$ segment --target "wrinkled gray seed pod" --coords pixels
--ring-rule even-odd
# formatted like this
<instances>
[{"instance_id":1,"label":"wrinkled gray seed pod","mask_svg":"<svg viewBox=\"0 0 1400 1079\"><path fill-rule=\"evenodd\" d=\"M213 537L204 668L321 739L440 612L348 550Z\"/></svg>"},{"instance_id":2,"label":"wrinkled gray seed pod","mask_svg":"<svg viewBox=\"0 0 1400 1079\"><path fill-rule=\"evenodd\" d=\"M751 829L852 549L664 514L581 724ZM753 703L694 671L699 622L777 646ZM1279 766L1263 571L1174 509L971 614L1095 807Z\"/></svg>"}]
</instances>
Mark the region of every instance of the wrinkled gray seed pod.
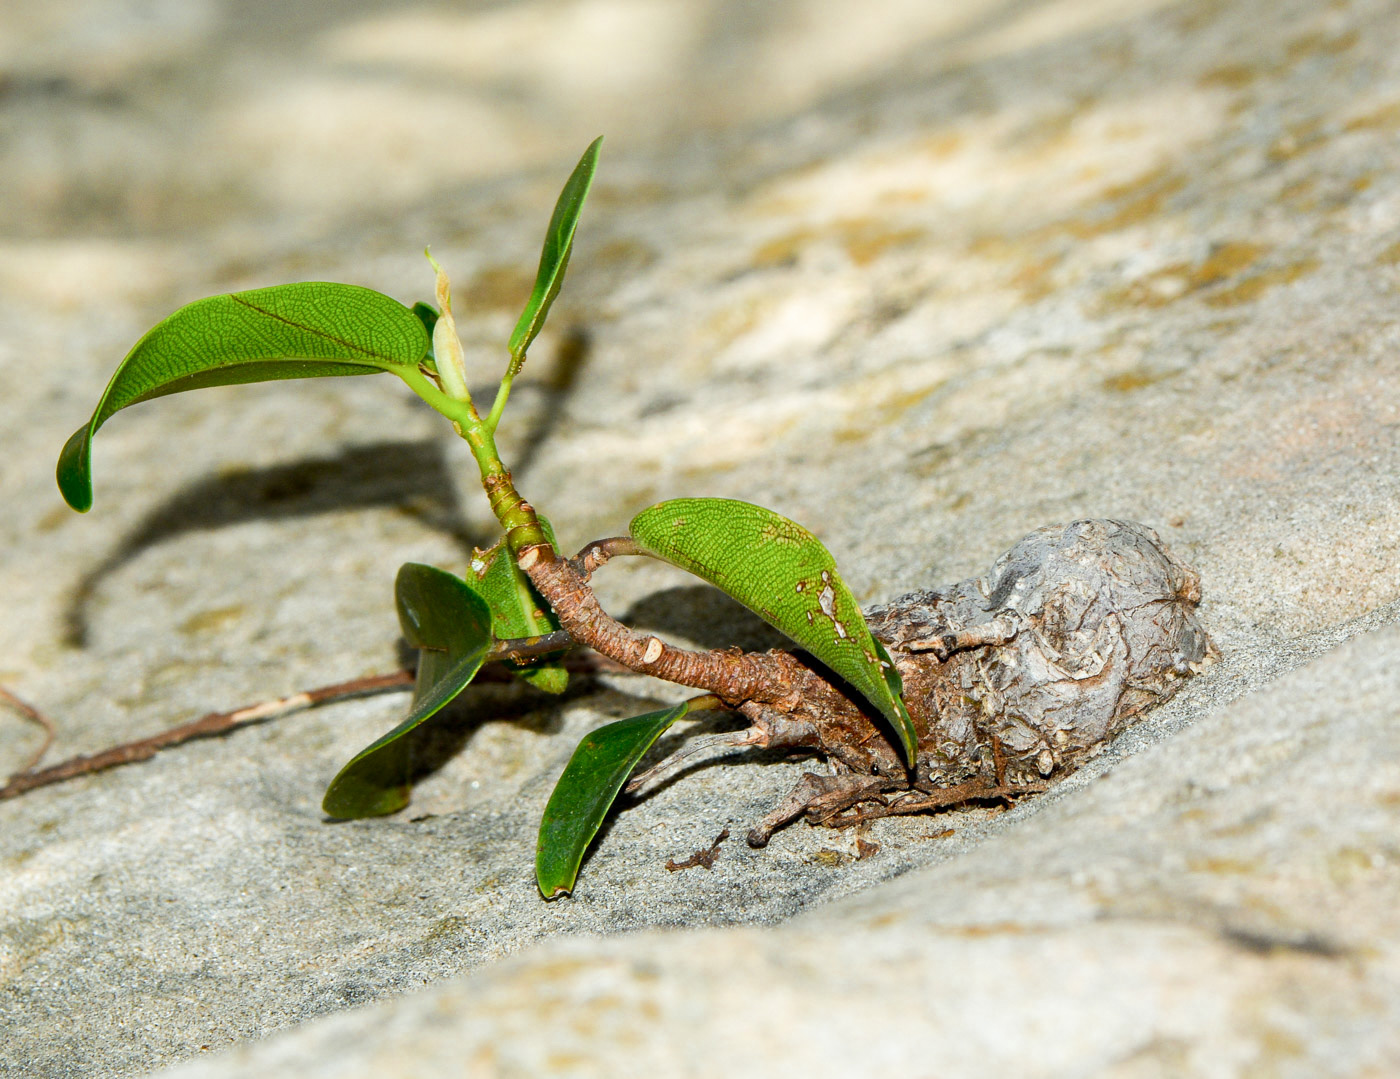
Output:
<instances>
[{"instance_id":1,"label":"wrinkled gray seed pod","mask_svg":"<svg viewBox=\"0 0 1400 1079\"><path fill-rule=\"evenodd\" d=\"M937 590L913 593L866 612L873 632L891 647L903 676L911 710L934 718L920 745L919 780L938 786L952 785L992 770L992 736L1001 742L1007 782L1031 782L1077 766L1146 709L1171 697L1186 676L1219 655L1195 614L1201 588L1198 575L1166 550L1155 532L1144 525L1111 520L1085 520L1034 530L996 560L988 574Z\"/></svg>"}]
</instances>

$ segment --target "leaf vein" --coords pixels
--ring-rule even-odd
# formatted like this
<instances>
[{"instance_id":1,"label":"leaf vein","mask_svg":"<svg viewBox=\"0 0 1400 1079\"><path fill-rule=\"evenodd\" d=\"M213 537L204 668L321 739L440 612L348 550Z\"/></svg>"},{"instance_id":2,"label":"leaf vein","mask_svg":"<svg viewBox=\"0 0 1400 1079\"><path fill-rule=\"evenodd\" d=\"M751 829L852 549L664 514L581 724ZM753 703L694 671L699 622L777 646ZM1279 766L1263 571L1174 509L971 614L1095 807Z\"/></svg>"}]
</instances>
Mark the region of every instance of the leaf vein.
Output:
<instances>
[{"instance_id":1,"label":"leaf vein","mask_svg":"<svg viewBox=\"0 0 1400 1079\"><path fill-rule=\"evenodd\" d=\"M317 336L355 352L390 363L401 363L391 355L361 346L330 333L298 322L255 304L236 294L229 294L231 299L243 306L260 314L294 328Z\"/></svg>"}]
</instances>

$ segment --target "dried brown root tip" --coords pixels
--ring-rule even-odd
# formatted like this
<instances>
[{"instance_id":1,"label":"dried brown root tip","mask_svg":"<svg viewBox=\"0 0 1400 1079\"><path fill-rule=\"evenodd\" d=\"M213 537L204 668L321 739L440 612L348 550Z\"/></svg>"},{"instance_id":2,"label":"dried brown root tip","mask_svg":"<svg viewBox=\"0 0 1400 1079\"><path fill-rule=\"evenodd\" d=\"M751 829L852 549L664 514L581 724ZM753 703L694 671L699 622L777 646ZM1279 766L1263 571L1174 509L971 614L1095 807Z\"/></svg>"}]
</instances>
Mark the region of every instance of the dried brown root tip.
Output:
<instances>
[{"instance_id":1,"label":"dried brown root tip","mask_svg":"<svg viewBox=\"0 0 1400 1079\"><path fill-rule=\"evenodd\" d=\"M697 867L711 870L718 856L721 844L729 838L730 832L727 825L715 839L709 848L695 851L687 858L681 861L669 858L665 864L665 868L670 872L674 872Z\"/></svg>"},{"instance_id":2,"label":"dried brown root tip","mask_svg":"<svg viewBox=\"0 0 1400 1079\"><path fill-rule=\"evenodd\" d=\"M880 777L847 773L833 776L821 776L807 772L790 793L748 833L747 840L751 847L760 848L766 846L774 832L806 813L814 811L818 814L833 813L870 797L889 785L890 780Z\"/></svg>"}]
</instances>

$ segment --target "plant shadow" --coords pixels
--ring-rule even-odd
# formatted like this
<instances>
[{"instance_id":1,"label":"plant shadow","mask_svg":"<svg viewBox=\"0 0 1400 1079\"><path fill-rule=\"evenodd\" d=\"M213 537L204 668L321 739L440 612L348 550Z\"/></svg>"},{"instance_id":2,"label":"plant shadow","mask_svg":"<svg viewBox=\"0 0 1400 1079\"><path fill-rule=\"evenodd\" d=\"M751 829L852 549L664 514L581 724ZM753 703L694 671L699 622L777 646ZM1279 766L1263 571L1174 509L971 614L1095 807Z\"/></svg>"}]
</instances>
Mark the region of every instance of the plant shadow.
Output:
<instances>
[{"instance_id":1,"label":"plant shadow","mask_svg":"<svg viewBox=\"0 0 1400 1079\"><path fill-rule=\"evenodd\" d=\"M619 619L625 624L683 637L698 646L709 649L736 646L748 651L760 651L782 647L793 648L793 642L744 606L713 586L701 584L672 587L650 594L637 601Z\"/></svg>"},{"instance_id":2,"label":"plant shadow","mask_svg":"<svg viewBox=\"0 0 1400 1079\"><path fill-rule=\"evenodd\" d=\"M513 457L512 471L519 477L525 475L533 465L544 442L557 427L564 414L565 406L591 356L592 341L586 327L574 325L563 333L554 351L546 378L521 384L521 388L531 387L542 396L530 421L530 426Z\"/></svg>"},{"instance_id":3,"label":"plant shadow","mask_svg":"<svg viewBox=\"0 0 1400 1079\"><path fill-rule=\"evenodd\" d=\"M583 679L573 678L564 694L557 696L545 694L517 680L483 683L470 686L440 712L407 736L412 764L410 781L415 784L436 772L464 750L475 734L485 725L494 721L512 721L524 729L540 734L555 734L562 728L562 704L592 691Z\"/></svg>"},{"instance_id":4,"label":"plant shadow","mask_svg":"<svg viewBox=\"0 0 1400 1079\"><path fill-rule=\"evenodd\" d=\"M455 493L451 467L441 444L434 440L388 440L346 447L333 456L304 459L293 463L210 476L184 487L150 512L100 563L85 573L71 591L63 614L64 644L83 648L89 635L88 606L102 582L148 548L185 533L217 529L244 522L307 517L349 509L395 507L454 539L467 553L485 538L469 531Z\"/></svg>"},{"instance_id":5,"label":"plant shadow","mask_svg":"<svg viewBox=\"0 0 1400 1079\"><path fill-rule=\"evenodd\" d=\"M538 735L555 735L562 731L565 704L587 697L594 708L623 717L653 710L662 705L653 699L622 693L603 685L591 674L572 673L567 690L559 695L546 694L511 676L500 665L482 670L489 680L475 682L429 720L406 736L412 764L409 780L414 785L434 773L467 748L472 738L486 724L505 720Z\"/></svg>"}]
</instances>

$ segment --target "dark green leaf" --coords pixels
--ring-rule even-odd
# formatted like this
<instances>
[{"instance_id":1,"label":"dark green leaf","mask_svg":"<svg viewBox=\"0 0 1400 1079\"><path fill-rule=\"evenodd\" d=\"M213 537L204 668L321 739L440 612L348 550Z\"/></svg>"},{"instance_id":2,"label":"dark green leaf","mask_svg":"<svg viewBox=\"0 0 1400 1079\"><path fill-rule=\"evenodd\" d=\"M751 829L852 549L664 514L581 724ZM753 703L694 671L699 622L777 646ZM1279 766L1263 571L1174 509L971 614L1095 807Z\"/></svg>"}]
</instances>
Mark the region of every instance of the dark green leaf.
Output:
<instances>
[{"instance_id":1,"label":"dark green leaf","mask_svg":"<svg viewBox=\"0 0 1400 1079\"><path fill-rule=\"evenodd\" d=\"M839 576L833 557L811 532L771 510L736 500L699 498L665 501L643 511L630 524L631 535L646 550L711 582L797 642L869 700L893 724L910 765L915 761L917 736L898 689L898 676L887 654L871 634L856 600Z\"/></svg>"},{"instance_id":2,"label":"dark green leaf","mask_svg":"<svg viewBox=\"0 0 1400 1079\"><path fill-rule=\"evenodd\" d=\"M564 693L568 686L569 675L567 670L561 663L546 661L537 661L527 664L506 664L520 678L541 691L556 695Z\"/></svg>"},{"instance_id":3,"label":"dark green leaf","mask_svg":"<svg viewBox=\"0 0 1400 1079\"><path fill-rule=\"evenodd\" d=\"M606 725L586 735L577 747L555 787L541 820L537 850L537 884L547 899L572 890L583 855L597 833L613 801L638 762L659 737L688 711L689 702Z\"/></svg>"},{"instance_id":4,"label":"dark green leaf","mask_svg":"<svg viewBox=\"0 0 1400 1079\"><path fill-rule=\"evenodd\" d=\"M391 298L360 286L310 281L211 297L184 306L151 329L122 361L107 387L90 421L70 438L60 456L56 479L66 502L76 510L85 511L91 507L91 438L106 420L123 407L184 390L280 379L365 374L418 364L428 349L428 336L418 315Z\"/></svg>"},{"instance_id":5,"label":"dark green leaf","mask_svg":"<svg viewBox=\"0 0 1400 1079\"><path fill-rule=\"evenodd\" d=\"M877 656L880 661L885 684L897 711L897 716L891 720L900 738L901 745L905 752L906 761L913 767L917 759L918 734L902 696L903 688L902 677L884 645L872 635L871 639Z\"/></svg>"},{"instance_id":6,"label":"dark green leaf","mask_svg":"<svg viewBox=\"0 0 1400 1079\"><path fill-rule=\"evenodd\" d=\"M430 339L435 326L440 314L437 309L423 301L418 301L413 304L411 311L422 323Z\"/></svg>"},{"instance_id":7,"label":"dark green leaf","mask_svg":"<svg viewBox=\"0 0 1400 1079\"><path fill-rule=\"evenodd\" d=\"M407 719L360 752L342 769L329 786L323 800L323 811L336 818L357 818L393 813L408 803L413 765L410 743L403 736L434 715L460 693L478 672L492 643L491 614L485 603L459 577L427 565L408 563L400 568L396 581L396 599L402 631L410 644L420 650L415 690Z\"/></svg>"},{"instance_id":8,"label":"dark green leaf","mask_svg":"<svg viewBox=\"0 0 1400 1079\"><path fill-rule=\"evenodd\" d=\"M511 356L510 375L515 374L524 360L526 352L543 325L549 309L558 293L567 267L580 214L595 174L602 137L598 137L587 149L564 186L557 201L548 227L532 292L510 337L508 346Z\"/></svg>"}]
</instances>

